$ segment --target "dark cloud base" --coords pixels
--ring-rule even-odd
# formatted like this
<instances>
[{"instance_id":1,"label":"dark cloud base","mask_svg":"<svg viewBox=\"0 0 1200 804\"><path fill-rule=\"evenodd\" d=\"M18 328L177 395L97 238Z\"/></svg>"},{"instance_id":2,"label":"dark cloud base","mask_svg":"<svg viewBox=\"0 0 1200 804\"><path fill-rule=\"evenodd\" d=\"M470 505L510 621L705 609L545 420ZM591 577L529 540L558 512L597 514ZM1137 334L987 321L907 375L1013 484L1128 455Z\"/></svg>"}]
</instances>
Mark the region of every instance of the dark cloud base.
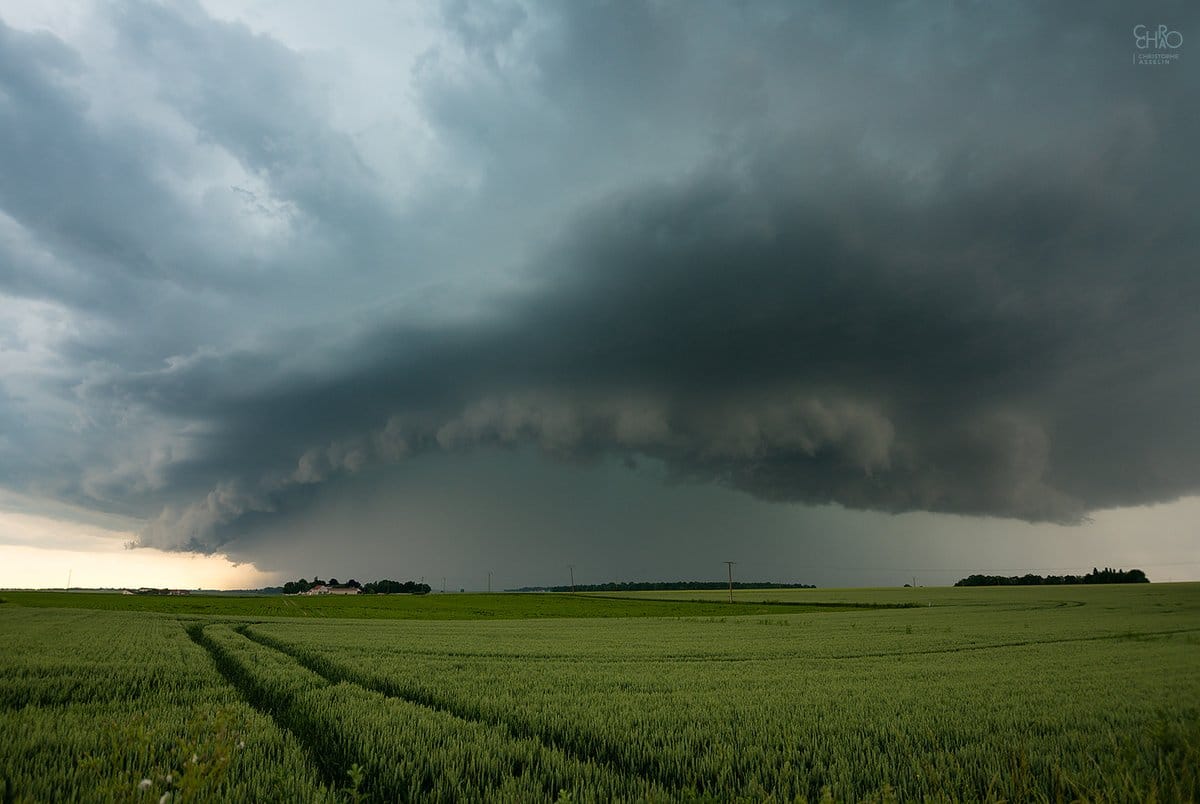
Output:
<instances>
[{"instance_id":1,"label":"dark cloud base","mask_svg":"<svg viewBox=\"0 0 1200 804\"><path fill-rule=\"evenodd\" d=\"M1129 14L1119 6L969 8L932 19L850 13L831 5L738 12L704 5L686 31L654 11L590 7L446 17L470 60L465 76L438 72L432 55L413 79L431 128L485 167L470 199L431 186L424 202L400 209L301 80L306 61L277 42L202 14L130 3L111 19L126 58L169 76L156 99L271 190L290 227L286 248L256 262L222 239L221 218L204 219L169 195L128 134L95 125L75 81L83 64L53 37L0 29L0 108L21 126L0 126L0 205L14 224L74 269L52 277L13 256L0 276L6 294L48 300L115 323L101 339L69 341L61 356L72 366L51 390L85 412L79 439L42 451L11 403L1 412L21 432L4 458L5 483L148 520L137 544L194 551L253 550L254 537L334 478L340 485L421 456L532 446L553 461L654 460L676 481L727 486L762 500L891 512L930 511L1071 524L1100 508L1161 502L1200 491L1200 376L1196 141L1196 71L1179 65L1157 71L1130 69ZM514 241L528 245L508 291L488 291L473 315L353 314L408 274L455 276L459 262L499 271L489 260ZM652 138L695 156L687 169L662 176L645 167ZM155 444L123 462L111 459L130 432ZM273 300L296 315L254 328ZM1196 13L1163 6L1184 29ZM17 453L51 457L17 464Z\"/></svg>"},{"instance_id":2,"label":"dark cloud base","mask_svg":"<svg viewBox=\"0 0 1200 804\"><path fill-rule=\"evenodd\" d=\"M700 180L615 200L591 211L543 264L543 288L510 300L487 325L436 330L383 329L355 345L352 367L336 379L313 384L286 384L264 399L218 406L229 436L211 459L232 469L254 461L233 447L274 454L274 434L322 445L288 469L214 507L218 531L236 522L238 506L270 511L278 491L378 462L414 458L426 451L535 444L551 455L574 460L605 453L653 456L683 480L724 483L766 500L840 505L893 512L923 510L1078 523L1091 509L1161 501L1200 487L1200 435L1188 399L1200 398L1200 378L1171 345L1187 342L1198 321L1187 313L1150 327L1111 300L1156 294L1137 303L1168 311L1179 293L1200 290L1171 260L1132 274L1127 267L1144 244L1130 241L1124 254L1092 236L1100 227L1141 226L1138 220L1110 220L1088 193L1041 166L1005 165L995 180L964 189L946 175L928 204L913 204L888 175L860 176L856 184L871 187L869 221L852 200L795 191L812 183L778 181L766 162L758 175ZM1016 238L995 222L997 208L1058 209L1063 204L1096 223ZM1024 188L1009 175L1018 169L1041 176L1035 188ZM1172 377L1170 394L1146 394L1155 377ZM1135 364L1114 363L1111 344L1140 356ZM168 398L195 398L184 374ZM988 258L973 254L983 243L1004 243ZM1097 461L1098 439L1120 450ZM1170 210L1158 210L1157 227L1170 226ZM1174 235L1181 244L1191 239L1180 220ZM181 520L167 520L163 534L178 533Z\"/></svg>"}]
</instances>

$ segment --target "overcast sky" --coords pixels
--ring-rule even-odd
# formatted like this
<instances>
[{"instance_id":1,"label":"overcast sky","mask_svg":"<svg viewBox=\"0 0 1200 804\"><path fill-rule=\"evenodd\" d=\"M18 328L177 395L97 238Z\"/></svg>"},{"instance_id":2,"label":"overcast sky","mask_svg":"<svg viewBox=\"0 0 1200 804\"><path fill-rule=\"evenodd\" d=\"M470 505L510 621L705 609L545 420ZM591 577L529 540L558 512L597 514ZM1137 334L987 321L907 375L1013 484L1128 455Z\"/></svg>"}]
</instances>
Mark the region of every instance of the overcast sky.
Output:
<instances>
[{"instance_id":1,"label":"overcast sky","mask_svg":"<svg viewBox=\"0 0 1200 804\"><path fill-rule=\"evenodd\" d=\"M1095 565L1140 566L1155 580L1200 578L1200 159L1196 4L935 2L866 8L844 3L358 2L339 10L320 2L0 2L0 585L61 585L75 566L79 585L248 585L302 575L415 578L456 588L500 587L564 582L569 563L580 581L719 578L730 558L743 578L837 585L950 582L972 571L1086 571ZM1134 35L1137 25L1171 32L1160 49Z\"/></svg>"}]
</instances>

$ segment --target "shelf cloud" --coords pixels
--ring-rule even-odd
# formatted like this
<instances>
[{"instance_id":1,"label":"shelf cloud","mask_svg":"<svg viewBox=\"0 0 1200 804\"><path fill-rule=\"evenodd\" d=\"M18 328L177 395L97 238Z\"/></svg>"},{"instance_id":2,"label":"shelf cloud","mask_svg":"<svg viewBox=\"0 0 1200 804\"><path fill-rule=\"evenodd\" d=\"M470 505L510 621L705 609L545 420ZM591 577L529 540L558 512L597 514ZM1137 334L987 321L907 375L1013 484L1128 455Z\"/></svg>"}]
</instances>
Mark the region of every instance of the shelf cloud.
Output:
<instances>
[{"instance_id":1,"label":"shelf cloud","mask_svg":"<svg viewBox=\"0 0 1200 804\"><path fill-rule=\"evenodd\" d=\"M494 450L536 450L546 461L660 463L672 482L721 485L762 501L890 512L924 511L1078 525L1099 509L1160 503L1200 492L1199 229L1195 222L1200 122L1192 108L1198 73L1186 64L1137 65L1131 28L1152 11L1190 32L1194 9L1030 3L863 12L832 3L731 5L448 3L401 23L394 48L372 38L370 20L340 32L358 51L312 45L322 26L299 13L291 31L256 30L191 3L126 3L93 9L87 30L58 34L0 21L0 350L9 357L0 385L0 484L19 493L135 519L138 546L253 556L256 533L328 483L369 485L391 466Z\"/></svg>"}]
</instances>

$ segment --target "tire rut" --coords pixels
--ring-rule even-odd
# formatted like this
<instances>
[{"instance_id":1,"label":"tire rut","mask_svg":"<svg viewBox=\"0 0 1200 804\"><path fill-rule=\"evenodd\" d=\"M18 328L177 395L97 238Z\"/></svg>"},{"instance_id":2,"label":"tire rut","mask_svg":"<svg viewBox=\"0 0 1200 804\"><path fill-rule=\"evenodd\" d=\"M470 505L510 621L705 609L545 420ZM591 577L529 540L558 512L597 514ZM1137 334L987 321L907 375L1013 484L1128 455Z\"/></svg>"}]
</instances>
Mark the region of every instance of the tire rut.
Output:
<instances>
[{"instance_id":1,"label":"tire rut","mask_svg":"<svg viewBox=\"0 0 1200 804\"><path fill-rule=\"evenodd\" d=\"M823 658L840 660L866 658L912 656L955 653L1028 646L1062 644L1079 642L1133 640L1169 635L1200 632L1200 627L1146 632L1135 632L1083 637L1073 637L1045 640L1030 640L963 646L952 648L942 648L900 651L887 651L831 655Z\"/></svg>"},{"instance_id":2,"label":"tire rut","mask_svg":"<svg viewBox=\"0 0 1200 804\"><path fill-rule=\"evenodd\" d=\"M249 631L247 625L235 630L250 640L284 654L331 683L349 683L382 695L452 716L462 721L502 727L514 738L531 740L549 751L555 751L579 762L605 765L620 774L679 793L686 792L695 786L696 779L683 780L655 763L631 763L615 749L599 741L590 751L567 740L556 738L519 721L498 715L492 717L478 714L445 698L425 692L416 692L343 670L333 662L267 636Z\"/></svg>"},{"instance_id":3,"label":"tire rut","mask_svg":"<svg viewBox=\"0 0 1200 804\"><path fill-rule=\"evenodd\" d=\"M345 780L345 770L358 759L343 756L336 746L313 740L308 735L312 731L296 718L288 716L284 708L271 706L267 694L247 679L227 652L203 632L207 624L202 623L182 624L190 639L204 650L212 659L222 677L251 708L268 718L281 730L292 737L304 752L308 761L331 791L336 794Z\"/></svg>"}]
</instances>

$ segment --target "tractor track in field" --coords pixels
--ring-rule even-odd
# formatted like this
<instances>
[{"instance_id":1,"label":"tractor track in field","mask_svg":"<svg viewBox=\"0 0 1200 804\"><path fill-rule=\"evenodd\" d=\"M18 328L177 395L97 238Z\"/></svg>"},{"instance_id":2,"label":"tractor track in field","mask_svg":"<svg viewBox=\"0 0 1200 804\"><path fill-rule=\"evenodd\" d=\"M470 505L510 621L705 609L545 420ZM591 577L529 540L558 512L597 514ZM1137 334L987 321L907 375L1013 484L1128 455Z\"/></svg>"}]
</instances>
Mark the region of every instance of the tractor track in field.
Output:
<instances>
[{"instance_id":1,"label":"tractor track in field","mask_svg":"<svg viewBox=\"0 0 1200 804\"><path fill-rule=\"evenodd\" d=\"M336 663L264 635L250 632L249 625L234 629L247 639L285 655L330 683L348 683L373 692L454 717L462 721L503 728L512 738L532 740L546 750L559 753L579 762L606 765L616 772L678 793L695 786L697 779L683 780L668 772L656 763L633 763L621 756L619 751L601 741L592 745L589 750L572 742L538 730L516 719L480 714L447 699L424 691L416 692L378 680L366 678L339 668Z\"/></svg>"},{"instance_id":2,"label":"tractor track in field","mask_svg":"<svg viewBox=\"0 0 1200 804\"><path fill-rule=\"evenodd\" d=\"M222 677L251 708L268 718L282 731L291 736L302 749L309 762L330 790L335 792L341 789L346 781L345 771L357 758L344 756L337 746L320 745L305 736L306 730L295 720L268 703L264 694L247 681L232 659L223 648L204 633L204 629L208 624L199 622L187 624L181 622L188 637L211 657Z\"/></svg>"},{"instance_id":3,"label":"tractor track in field","mask_svg":"<svg viewBox=\"0 0 1200 804\"><path fill-rule=\"evenodd\" d=\"M461 703L423 687L377 678L345 667L314 651L250 630L256 624L243 621L237 625L227 623L241 637L284 656L331 685L343 683L469 723L502 729L510 739L529 741L552 753L583 763L606 767L616 774L657 787L671 796L685 795L718 782L714 779L692 777L684 780L662 763L650 759L642 761L632 760L607 740L550 732L501 713L490 713ZM322 741L317 730L292 708L274 706L236 664L225 648L204 634L205 623L184 625L190 637L210 654L222 675L253 708L271 718L281 729L293 736L331 789L336 790L345 782L345 769L362 758L349 754L345 748ZM1200 632L1200 628L1177 629L1038 640L1025 640L956 647L830 655L811 659L835 660L929 655L1072 643L1148 639Z\"/></svg>"},{"instance_id":4,"label":"tractor track in field","mask_svg":"<svg viewBox=\"0 0 1200 804\"><path fill-rule=\"evenodd\" d=\"M1016 647L1062 644L1081 642L1136 640L1157 637L1200 632L1200 628L1187 628L1156 631L1136 632L1080 637L1069 637L1045 640L1030 640L962 646L947 648L937 648L897 651L887 651L839 654L825 657L814 657L840 660L851 659L885 657L897 657L956 653Z\"/></svg>"}]
</instances>

